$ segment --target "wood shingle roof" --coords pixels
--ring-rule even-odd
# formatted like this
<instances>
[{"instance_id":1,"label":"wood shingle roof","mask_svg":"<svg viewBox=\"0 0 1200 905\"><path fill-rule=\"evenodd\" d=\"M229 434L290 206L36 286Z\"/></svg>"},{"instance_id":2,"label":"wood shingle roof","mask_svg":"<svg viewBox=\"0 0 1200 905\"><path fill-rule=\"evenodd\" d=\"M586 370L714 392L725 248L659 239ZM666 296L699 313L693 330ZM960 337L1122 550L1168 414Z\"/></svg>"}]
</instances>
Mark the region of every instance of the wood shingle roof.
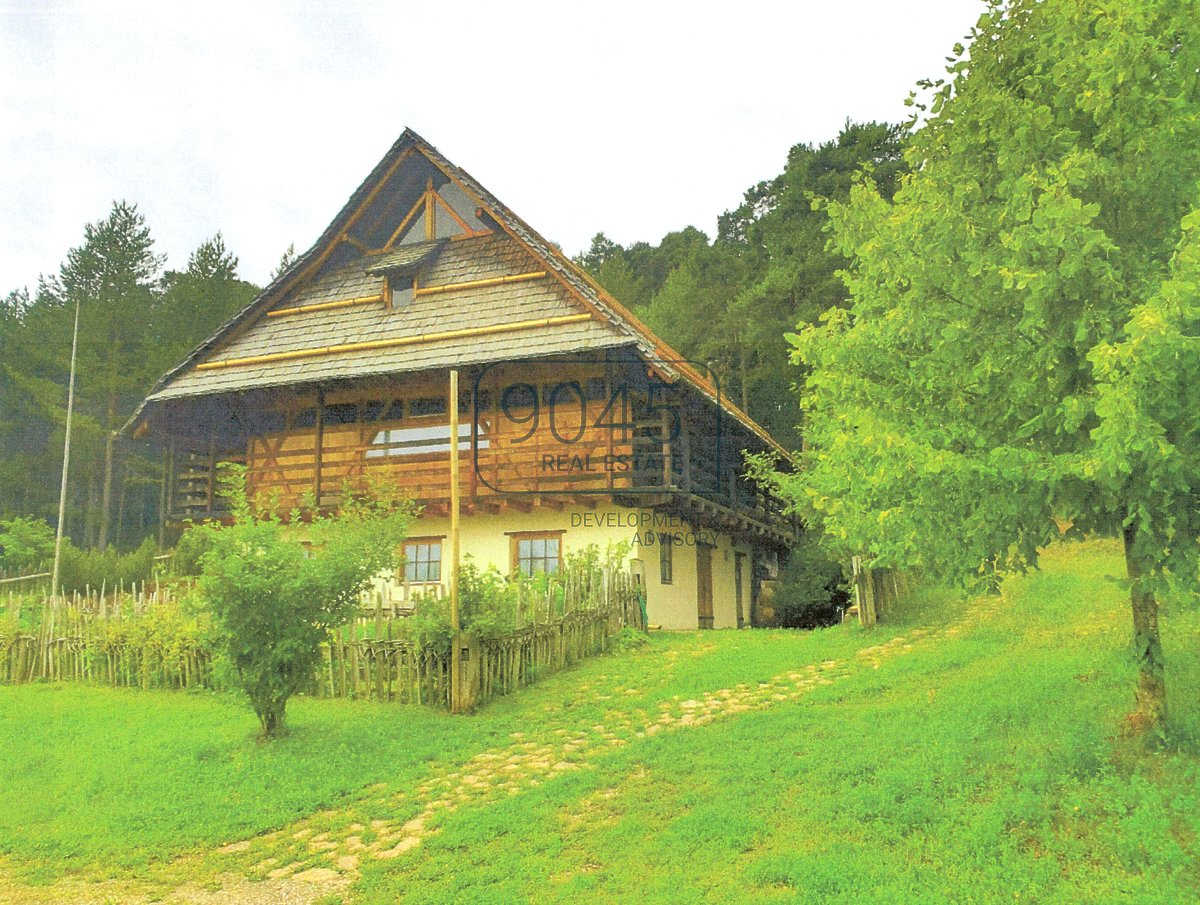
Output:
<instances>
[{"instance_id":1,"label":"wood shingle roof","mask_svg":"<svg viewBox=\"0 0 1200 905\"><path fill-rule=\"evenodd\" d=\"M131 420L128 429L145 423L146 411L167 400L338 379L402 373L632 346L668 379L684 379L777 450L784 451L757 424L720 395L705 376L685 362L579 268L466 173L413 132L407 129L357 190L317 242L244 309L158 382ZM422 225L417 212L423 203L436 210Z\"/></svg>"}]
</instances>

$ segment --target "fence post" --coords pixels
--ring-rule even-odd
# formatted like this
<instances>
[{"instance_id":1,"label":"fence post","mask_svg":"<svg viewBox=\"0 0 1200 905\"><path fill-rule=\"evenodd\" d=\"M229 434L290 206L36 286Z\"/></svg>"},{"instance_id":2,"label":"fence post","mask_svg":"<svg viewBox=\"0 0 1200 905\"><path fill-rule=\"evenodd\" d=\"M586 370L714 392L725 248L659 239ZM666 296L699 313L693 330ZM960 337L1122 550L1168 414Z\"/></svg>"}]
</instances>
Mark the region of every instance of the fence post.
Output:
<instances>
[{"instance_id":1,"label":"fence post","mask_svg":"<svg viewBox=\"0 0 1200 905\"><path fill-rule=\"evenodd\" d=\"M457 713L469 712L478 701L481 672L481 645L470 633L459 631L454 634L452 652L453 659L458 665L451 678L451 711Z\"/></svg>"}]
</instances>

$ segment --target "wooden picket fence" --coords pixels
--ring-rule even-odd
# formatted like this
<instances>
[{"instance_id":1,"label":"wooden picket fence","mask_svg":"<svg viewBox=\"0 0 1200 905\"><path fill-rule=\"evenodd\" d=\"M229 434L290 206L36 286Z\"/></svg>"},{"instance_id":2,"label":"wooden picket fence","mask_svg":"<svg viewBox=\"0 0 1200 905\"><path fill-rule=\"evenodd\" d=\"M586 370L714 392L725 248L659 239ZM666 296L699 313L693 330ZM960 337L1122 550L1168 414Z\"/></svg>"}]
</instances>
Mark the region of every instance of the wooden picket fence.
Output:
<instances>
[{"instance_id":1,"label":"wooden picket fence","mask_svg":"<svg viewBox=\"0 0 1200 905\"><path fill-rule=\"evenodd\" d=\"M469 672L474 686L469 697L476 706L528 684L606 649L613 635L627 625L644 631L646 626L640 588L630 574L617 569L590 576L566 576L561 587L547 589L545 595L532 595L517 604L517 626L509 631L471 639L471 647L478 660ZM394 637L395 619L377 598L374 616L365 613L349 625L336 630L322 650L322 666L316 693L329 697L345 697L449 707L451 699L451 655L445 648L417 645L407 638Z\"/></svg>"},{"instance_id":2,"label":"wooden picket fence","mask_svg":"<svg viewBox=\"0 0 1200 905\"><path fill-rule=\"evenodd\" d=\"M905 573L886 568L874 569L863 566L860 557L854 556L852 560L852 577L853 604L847 612L846 618L856 618L862 625L871 625L883 620L899 599L911 591L911 578Z\"/></svg>"},{"instance_id":3,"label":"wooden picket fence","mask_svg":"<svg viewBox=\"0 0 1200 905\"><path fill-rule=\"evenodd\" d=\"M121 687L185 689L211 686L212 654L196 637L189 639L186 633L173 633L169 640L146 631L146 615L176 601L174 589L142 584L122 595L103 595L98 592L78 593L60 601L44 598L37 603L41 616L35 628L20 629L23 599L12 594L0 599L0 616L9 616L15 627L0 626L0 683L19 684L37 681L70 681Z\"/></svg>"},{"instance_id":4,"label":"wooden picket fence","mask_svg":"<svg viewBox=\"0 0 1200 905\"><path fill-rule=\"evenodd\" d=\"M11 616L9 628L0 622L0 682L14 685L37 681L66 681L118 687L185 689L213 687L213 652L192 627L158 633L145 629L159 607L177 602L171 587L143 586L123 595L77 594L66 600L39 602L41 617L35 628L11 628L20 624L22 597L0 595L0 617ZM470 640L477 659L470 672L474 705L482 704L606 649L613 635L626 625L645 630L641 589L627 572L615 570L572 580L518 603L515 629ZM406 611L376 603L373 613L365 609L351 623L332 632L322 649L321 666L311 688L316 695L449 707L451 700L451 656L448 644L418 644L400 631Z\"/></svg>"}]
</instances>

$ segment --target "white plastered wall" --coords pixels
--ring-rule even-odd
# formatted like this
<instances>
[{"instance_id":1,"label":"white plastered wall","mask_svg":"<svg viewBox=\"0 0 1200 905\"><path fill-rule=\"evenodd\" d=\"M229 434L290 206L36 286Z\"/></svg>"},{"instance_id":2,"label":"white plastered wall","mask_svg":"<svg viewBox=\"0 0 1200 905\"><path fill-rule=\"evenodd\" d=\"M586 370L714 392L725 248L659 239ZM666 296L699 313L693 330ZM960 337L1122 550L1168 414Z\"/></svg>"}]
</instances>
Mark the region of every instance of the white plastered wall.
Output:
<instances>
[{"instance_id":1,"label":"white plastered wall","mask_svg":"<svg viewBox=\"0 0 1200 905\"><path fill-rule=\"evenodd\" d=\"M668 520L648 509L633 509L598 500L594 509L569 503L562 511L546 508L533 508L529 513L509 508L499 513L473 513L462 517L460 525L460 551L482 568L492 565L505 574L511 569L511 534L519 532L562 531L563 553L568 554L594 544L603 551L622 542L633 544L629 559L640 560L646 588L648 622L673 630L695 630L698 626L696 540L716 541L712 555L714 628L736 628L735 552L747 553L743 577L743 612L747 625L749 618L749 547L734 542L729 535L706 529L700 533L681 520ZM670 584L662 584L656 534L663 532L679 535L683 542L674 548L673 579ZM450 529L448 517L422 517L410 527L409 537L447 537ZM449 554L448 544L443 542L443 579Z\"/></svg>"}]
</instances>

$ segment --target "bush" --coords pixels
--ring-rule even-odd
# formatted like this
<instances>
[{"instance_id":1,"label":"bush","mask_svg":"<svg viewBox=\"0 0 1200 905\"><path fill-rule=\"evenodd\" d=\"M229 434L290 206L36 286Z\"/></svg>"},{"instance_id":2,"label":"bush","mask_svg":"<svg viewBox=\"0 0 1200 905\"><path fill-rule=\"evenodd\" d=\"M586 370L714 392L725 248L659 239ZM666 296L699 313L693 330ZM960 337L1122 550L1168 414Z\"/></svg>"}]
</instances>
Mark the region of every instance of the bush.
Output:
<instances>
[{"instance_id":1,"label":"bush","mask_svg":"<svg viewBox=\"0 0 1200 905\"><path fill-rule=\"evenodd\" d=\"M200 575L202 569L201 562L203 555L212 548L212 533L200 529L189 520L186 524L183 532L173 551L171 566L173 574L183 577L195 577Z\"/></svg>"},{"instance_id":2,"label":"bush","mask_svg":"<svg viewBox=\"0 0 1200 905\"><path fill-rule=\"evenodd\" d=\"M210 547L201 557L200 590L210 605L217 631L218 645L260 721L263 738L273 738L282 730L288 700L310 684L320 660L320 647L331 629L349 621L372 577L396 562L396 551L405 536L415 510L380 484L359 495L348 495L339 513L330 517L311 512L311 519L301 526L298 512L288 527L274 511L256 510L247 498L244 467L226 466L223 470L223 495L230 501L234 520L230 525L210 524L197 529L208 534Z\"/></svg>"},{"instance_id":3,"label":"bush","mask_svg":"<svg viewBox=\"0 0 1200 905\"><path fill-rule=\"evenodd\" d=\"M21 574L30 574L47 569L54 555L55 531L43 520L17 517L0 523L0 570Z\"/></svg>"},{"instance_id":4,"label":"bush","mask_svg":"<svg viewBox=\"0 0 1200 905\"><path fill-rule=\"evenodd\" d=\"M810 534L805 534L798 545L793 549L787 563L779 571L780 586L774 605L782 626L808 628L832 624L838 621L839 607L844 607L849 600L849 589L841 566L821 549L819 543Z\"/></svg>"},{"instance_id":5,"label":"bush","mask_svg":"<svg viewBox=\"0 0 1200 905\"><path fill-rule=\"evenodd\" d=\"M459 569L459 612L461 629L481 638L497 637L533 621L562 616L566 607L566 587L568 582L586 598L597 592L604 572L618 567L628 558L629 546L622 543L603 554L595 544L566 555L559 571L554 576L541 573L531 576L516 574L505 577L493 566L481 570L467 555ZM445 652L449 652L451 635L449 599L428 597L416 602L412 617L404 623L403 630L417 642Z\"/></svg>"},{"instance_id":6,"label":"bush","mask_svg":"<svg viewBox=\"0 0 1200 905\"><path fill-rule=\"evenodd\" d=\"M139 682L145 687L170 687L182 683L181 666L188 654L194 652L210 654L215 644L211 617L185 600L172 603L160 603L131 618L98 620L94 623L100 643L89 650L97 669L102 667L109 651L134 650L139 655L131 660L136 663L139 671Z\"/></svg>"},{"instance_id":7,"label":"bush","mask_svg":"<svg viewBox=\"0 0 1200 905\"><path fill-rule=\"evenodd\" d=\"M112 548L104 550L81 550L64 541L60 571L60 587L64 593L82 592L90 588L93 592L103 588L114 590L119 587L132 588L134 584L152 579L158 549L153 539L146 539L136 550L124 554Z\"/></svg>"}]
</instances>

